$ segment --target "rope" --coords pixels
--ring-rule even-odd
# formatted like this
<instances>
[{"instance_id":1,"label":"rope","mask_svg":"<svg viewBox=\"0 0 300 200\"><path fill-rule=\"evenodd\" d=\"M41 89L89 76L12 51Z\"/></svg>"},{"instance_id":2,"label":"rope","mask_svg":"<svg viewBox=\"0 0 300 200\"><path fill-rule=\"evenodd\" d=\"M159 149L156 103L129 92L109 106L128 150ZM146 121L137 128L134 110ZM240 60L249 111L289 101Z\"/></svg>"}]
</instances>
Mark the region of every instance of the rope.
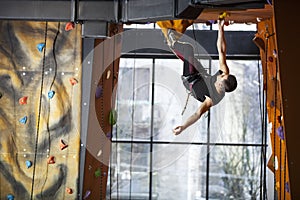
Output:
<instances>
[{"instance_id":1,"label":"rope","mask_svg":"<svg viewBox=\"0 0 300 200\"><path fill-rule=\"evenodd\" d=\"M116 169L117 169L115 173L117 173L117 199L119 199L119 163L118 159L119 160L118 156L118 152L119 144L117 141L115 145L116 145ZM116 129L116 140L118 140L118 136L117 131ZM111 192L113 191L110 191L110 199L111 197ZM114 78L114 74L113 72L113 76ZM117 126L116 127L117 129Z\"/></svg>"},{"instance_id":2,"label":"rope","mask_svg":"<svg viewBox=\"0 0 300 200\"><path fill-rule=\"evenodd\" d=\"M36 164L37 156L38 146L39 130L41 113L41 109L43 90L44 79L45 63L47 38L48 22L46 22L45 27L44 43L45 43L43 55L42 70L41 84L40 95L39 104L38 115L37 124L36 135L35 148L34 152L35 152L34 156L33 169L33 175L32 182L30 199L32 200L33 199L34 185L35 178Z\"/></svg>"},{"instance_id":3,"label":"rope","mask_svg":"<svg viewBox=\"0 0 300 200\"><path fill-rule=\"evenodd\" d=\"M115 74L115 59L112 64L112 95L114 94L113 92L114 88ZM114 42L113 58L116 58L115 55L116 40L114 37L113 44ZM110 191L111 191L112 181L112 176L110 176ZM111 135L112 135L113 129L113 125L111 125ZM112 147L110 142L110 152L112 152ZM115 102L116 100L116 98L114 98L114 100L113 104L117 102ZM110 167L111 165L111 160L113 159L110 159ZM111 166L110 168L110 175L111 173ZM110 200L111 198L111 192L110 193ZM112 139L112 138L111 136L111 141ZM117 134L117 131L116 132ZM118 182L118 179L117 180Z\"/></svg>"},{"instance_id":4,"label":"rope","mask_svg":"<svg viewBox=\"0 0 300 200\"><path fill-rule=\"evenodd\" d=\"M261 145L261 166L260 185L263 187L260 187L260 198L261 200L267 198L265 197L266 185L266 149L265 147L266 143L266 132L264 128L264 110L261 108L265 106L263 105L261 105L265 103L265 101L262 102L262 97L261 88L260 69L259 61L258 60L257 65L258 73L257 71L258 77L258 83L259 99L261 122L261 130L262 134Z\"/></svg>"},{"instance_id":5,"label":"rope","mask_svg":"<svg viewBox=\"0 0 300 200\"><path fill-rule=\"evenodd\" d=\"M185 105L182 111L181 115L183 115L187 107L187 106L189 99L189 98L191 94L191 92L188 92L187 98L185 104Z\"/></svg>"},{"instance_id":6,"label":"rope","mask_svg":"<svg viewBox=\"0 0 300 200\"><path fill-rule=\"evenodd\" d=\"M101 122L100 127L103 129L101 130L105 130L104 115L104 100L105 102L104 93L105 95L104 87L105 89L104 84L104 80L103 80L106 75L102 74L102 78L101 76L100 80L102 87L102 92L103 96L102 94L100 101L101 118ZM103 183L102 179L103 179L101 175L100 180L100 188L102 188ZM103 73L105 71L104 68L105 67L104 64L104 59L102 59L102 63L103 71L102 69ZM101 164L101 169L100 167L101 173L102 175L103 173L103 164ZM104 46L103 44L102 46L102 53L103 55L105 51ZM102 197L102 191L100 191L100 199L104 199ZM95 183L93 189L93 191L96 185ZM96 189L97 191L97 186ZM103 40L102 42L104 42ZM106 134L105 132L104 134ZM102 157L102 154L101 155Z\"/></svg>"},{"instance_id":7,"label":"rope","mask_svg":"<svg viewBox=\"0 0 300 200\"><path fill-rule=\"evenodd\" d=\"M57 38L60 32L60 22L58 22L58 25L56 34L53 42L53 46L52 51L54 62L54 75L51 83L50 86L49 90L51 90L53 86L56 79L57 73L57 63L55 51L56 50L55 46L56 44ZM51 153L51 138L49 125L50 113L50 101L49 103L47 117L47 122L46 127L47 125L48 143L48 147L49 151L47 153L47 157L49 157ZM46 176L43 184L41 188L41 196L43 200L43 191L48 178L48 175L49 165L47 165L46 170Z\"/></svg>"},{"instance_id":8,"label":"rope","mask_svg":"<svg viewBox=\"0 0 300 200\"><path fill-rule=\"evenodd\" d=\"M131 125L132 131L131 138L130 155L130 184L129 199L131 199L132 191L132 168L133 162L132 164L133 158L132 154L133 148L133 143L134 127L134 111L135 95L135 76L136 62L136 58L134 58L133 75L132 82L133 84L132 88L133 86L133 92L132 103L133 101L132 108L132 112L131 119L132 117Z\"/></svg>"}]
</instances>

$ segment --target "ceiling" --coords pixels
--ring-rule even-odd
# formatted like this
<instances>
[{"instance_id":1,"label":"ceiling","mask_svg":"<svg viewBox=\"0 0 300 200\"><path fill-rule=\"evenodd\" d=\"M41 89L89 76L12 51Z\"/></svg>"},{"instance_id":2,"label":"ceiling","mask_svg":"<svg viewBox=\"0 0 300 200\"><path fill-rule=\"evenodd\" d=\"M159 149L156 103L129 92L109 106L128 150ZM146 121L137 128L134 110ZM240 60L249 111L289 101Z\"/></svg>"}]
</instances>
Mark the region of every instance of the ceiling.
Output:
<instances>
[{"instance_id":1,"label":"ceiling","mask_svg":"<svg viewBox=\"0 0 300 200\"><path fill-rule=\"evenodd\" d=\"M202 12L196 20L195 23L206 22L212 20L217 20L219 16L222 12L226 11L229 15L226 19L235 23L257 23L257 20L261 20L271 18L273 15L273 9L271 5L267 4L266 3L265 8L257 9L236 10L231 10L211 9L206 9L202 11Z\"/></svg>"}]
</instances>

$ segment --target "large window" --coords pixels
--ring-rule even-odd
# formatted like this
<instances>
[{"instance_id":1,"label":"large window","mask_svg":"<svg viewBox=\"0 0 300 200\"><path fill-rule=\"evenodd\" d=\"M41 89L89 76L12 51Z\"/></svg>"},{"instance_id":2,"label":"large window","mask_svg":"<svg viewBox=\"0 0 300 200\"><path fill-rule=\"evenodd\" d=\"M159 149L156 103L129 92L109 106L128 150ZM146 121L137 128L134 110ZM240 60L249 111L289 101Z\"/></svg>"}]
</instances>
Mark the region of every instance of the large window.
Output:
<instances>
[{"instance_id":1,"label":"large window","mask_svg":"<svg viewBox=\"0 0 300 200\"><path fill-rule=\"evenodd\" d=\"M263 196L262 185L265 179L262 167L263 163L262 150L264 146L262 142L262 119L261 106L260 62L256 60L229 60L228 64L232 72L238 78L238 87L236 91L227 95L219 104L215 106L199 120L180 135L174 136L171 130L176 126L182 124L201 104L191 97L187 100L187 93L181 81L182 63L179 59L150 58L146 59L122 58L120 64L116 109L118 113L118 123L114 126L110 167L110 172L108 182L108 199L146 199L175 200L180 199L191 200L214 199L258 199ZM219 69L217 60L206 59L200 61L211 74L215 73Z\"/></svg>"}]
</instances>

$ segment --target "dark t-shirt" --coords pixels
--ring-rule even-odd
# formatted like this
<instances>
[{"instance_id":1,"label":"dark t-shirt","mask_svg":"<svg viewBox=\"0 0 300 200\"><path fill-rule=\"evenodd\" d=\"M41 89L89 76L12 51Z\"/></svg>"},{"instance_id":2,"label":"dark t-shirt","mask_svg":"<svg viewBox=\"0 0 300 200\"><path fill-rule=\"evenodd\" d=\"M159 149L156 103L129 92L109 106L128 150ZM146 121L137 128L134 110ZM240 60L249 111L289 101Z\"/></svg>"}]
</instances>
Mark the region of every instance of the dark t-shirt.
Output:
<instances>
[{"instance_id":1,"label":"dark t-shirt","mask_svg":"<svg viewBox=\"0 0 300 200\"><path fill-rule=\"evenodd\" d=\"M202 102L206 99L206 95L212 99L214 105L215 105L220 102L225 95L225 93L219 94L216 89L214 84L217 78L217 76L223 73L220 69L219 71L212 76L208 75L194 74L187 76L182 76L183 83L184 83L185 88L190 91L193 97Z\"/></svg>"}]
</instances>

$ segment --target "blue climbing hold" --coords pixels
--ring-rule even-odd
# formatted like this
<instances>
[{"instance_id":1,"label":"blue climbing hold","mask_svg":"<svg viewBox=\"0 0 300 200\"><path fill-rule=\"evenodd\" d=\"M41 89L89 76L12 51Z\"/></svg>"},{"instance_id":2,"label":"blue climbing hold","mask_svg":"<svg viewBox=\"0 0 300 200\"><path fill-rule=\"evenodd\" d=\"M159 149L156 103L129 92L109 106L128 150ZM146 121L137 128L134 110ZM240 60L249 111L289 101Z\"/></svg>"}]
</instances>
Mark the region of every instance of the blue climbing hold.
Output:
<instances>
[{"instance_id":1,"label":"blue climbing hold","mask_svg":"<svg viewBox=\"0 0 300 200\"><path fill-rule=\"evenodd\" d=\"M216 21L214 20L208 20L207 22L206 20L206 25L209 26L216 23Z\"/></svg>"},{"instance_id":2,"label":"blue climbing hold","mask_svg":"<svg viewBox=\"0 0 300 200\"><path fill-rule=\"evenodd\" d=\"M48 92L48 98L51 99L52 99L55 94L56 93L52 90Z\"/></svg>"},{"instance_id":3,"label":"blue climbing hold","mask_svg":"<svg viewBox=\"0 0 300 200\"><path fill-rule=\"evenodd\" d=\"M39 43L37 46L38 51L41 52L42 52L45 46L45 43Z\"/></svg>"},{"instance_id":4,"label":"blue climbing hold","mask_svg":"<svg viewBox=\"0 0 300 200\"><path fill-rule=\"evenodd\" d=\"M285 184L285 191L288 193L290 193L289 183L287 181Z\"/></svg>"},{"instance_id":5,"label":"blue climbing hold","mask_svg":"<svg viewBox=\"0 0 300 200\"><path fill-rule=\"evenodd\" d=\"M27 116L25 116L19 120L20 123L25 124L26 124L27 120Z\"/></svg>"},{"instance_id":6,"label":"blue climbing hold","mask_svg":"<svg viewBox=\"0 0 300 200\"><path fill-rule=\"evenodd\" d=\"M27 159L25 163L28 169L29 168L32 166L32 162L28 160Z\"/></svg>"},{"instance_id":7,"label":"blue climbing hold","mask_svg":"<svg viewBox=\"0 0 300 200\"><path fill-rule=\"evenodd\" d=\"M102 96L102 92L103 92L102 86L98 86L96 89L95 96L97 99L101 97Z\"/></svg>"},{"instance_id":8,"label":"blue climbing hold","mask_svg":"<svg viewBox=\"0 0 300 200\"><path fill-rule=\"evenodd\" d=\"M7 200L14 200L14 196L12 194L8 194L7 196Z\"/></svg>"},{"instance_id":9,"label":"blue climbing hold","mask_svg":"<svg viewBox=\"0 0 300 200\"><path fill-rule=\"evenodd\" d=\"M112 133L111 132L107 132L109 133L106 133L106 137L109 139L113 138L112 137Z\"/></svg>"},{"instance_id":10,"label":"blue climbing hold","mask_svg":"<svg viewBox=\"0 0 300 200\"><path fill-rule=\"evenodd\" d=\"M280 138L280 139L284 140L284 135L283 126L279 126L277 129L277 133Z\"/></svg>"}]
</instances>

